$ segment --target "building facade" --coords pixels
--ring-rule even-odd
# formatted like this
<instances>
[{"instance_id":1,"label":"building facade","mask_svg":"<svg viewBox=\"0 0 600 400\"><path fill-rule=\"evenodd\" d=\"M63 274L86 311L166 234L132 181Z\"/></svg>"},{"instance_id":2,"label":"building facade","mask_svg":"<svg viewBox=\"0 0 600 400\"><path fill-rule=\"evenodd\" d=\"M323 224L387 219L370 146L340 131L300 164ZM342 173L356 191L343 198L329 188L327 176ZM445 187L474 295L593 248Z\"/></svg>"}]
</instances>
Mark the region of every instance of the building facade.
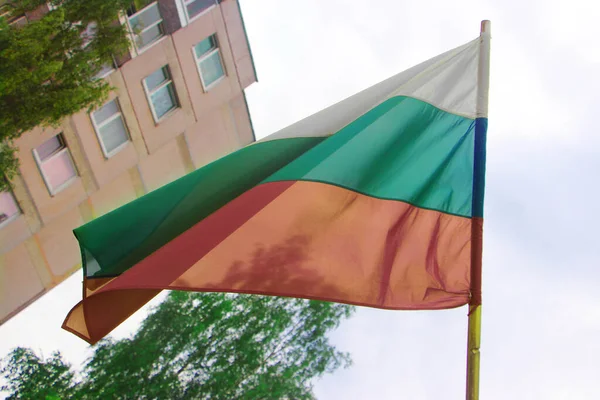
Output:
<instances>
[{"instance_id":1,"label":"building facade","mask_svg":"<svg viewBox=\"0 0 600 400\"><path fill-rule=\"evenodd\" d=\"M73 229L253 141L254 135L243 89L257 80L238 0L159 0L129 9L121 22L131 28L131 48L129 53L104 68L99 78L108 80L115 89L105 104L90 113L83 111L65 119L59 128L35 129L25 134L16 141L20 163L19 175L12 181L12 192L0 192L0 323L4 322L79 269L81 260ZM22 17L32 19L39 18L47 9ZM14 23L28 23L19 17Z\"/></svg>"}]
</instances>

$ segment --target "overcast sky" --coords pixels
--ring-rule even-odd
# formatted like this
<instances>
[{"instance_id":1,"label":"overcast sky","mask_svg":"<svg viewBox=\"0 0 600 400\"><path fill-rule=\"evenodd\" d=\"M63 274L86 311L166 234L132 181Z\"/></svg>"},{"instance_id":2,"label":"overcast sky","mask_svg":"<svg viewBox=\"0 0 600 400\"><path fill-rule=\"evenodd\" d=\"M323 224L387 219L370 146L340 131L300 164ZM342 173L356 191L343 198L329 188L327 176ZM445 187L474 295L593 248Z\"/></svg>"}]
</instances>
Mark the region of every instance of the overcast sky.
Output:
<instances>
[{"instance_id":1,"label":"overcast sky","mask_svg":"<svg viewBox=\"0 0 600 400\"><path fill-rule=\"evenodd\" d=\"M429 1L379 0L370 2L345 0L242 0L242 8L260 81L246 90L257 137L261 138L385 78L478 36L480 19L492 19L492 53L484 246L481 399L600 399L600 253L597 205L600 194L599 132L593 118L600 112L600 24L600 7L593 1ZM315 391L319 399L464 399L467 319L465 307L449 311L397 312L362 308L331 336L338 348L351 352L355 365L318 381ZM71 361L78 362L86 355L84 342L59 328L66 313L80 298L80 274L76 275L0 328L0 355L16 345L31 346L47 354L60 348ZM115 331L117 336L127 335L145 315L140 313Z\"/></svg>"}]
</instances>

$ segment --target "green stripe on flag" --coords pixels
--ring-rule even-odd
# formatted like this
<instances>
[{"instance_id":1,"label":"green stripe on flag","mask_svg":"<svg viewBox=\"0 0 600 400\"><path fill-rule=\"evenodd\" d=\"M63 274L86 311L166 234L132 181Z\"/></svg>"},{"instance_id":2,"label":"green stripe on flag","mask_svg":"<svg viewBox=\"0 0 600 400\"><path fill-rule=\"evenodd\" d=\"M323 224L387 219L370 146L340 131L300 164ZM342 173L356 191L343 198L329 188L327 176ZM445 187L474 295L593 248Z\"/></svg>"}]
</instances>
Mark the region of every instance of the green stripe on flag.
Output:
<instances>
[{"instance_id":1,"label":"green stripe on flag","mask_svg":"<svg viewBox=\"0 0 600 400\"><path fill-rule=\"evenodd\" d=\"M418 207L439 211L454 215L471 217L472 209L474 133L474 120L443 111L425 102L408 97L394 97L384 102L268 178L264 182L299 180L322 182L339 186L378 198L404 201Z\"/></svg>"},{"instance_id":2,"label":"green stripe on flag","mask_svg":"<svg viewBox=\"0 0 600 400\"><path fill-rule=\"evenodd\" d=\"M118 275L167 243L227 203L258 184L267 177L325 139L326 138L298 138L260 142L241 149L185 176L74 230L82 250L84 273L86 277L106 277Z\"/></svg>"}]
</instances>

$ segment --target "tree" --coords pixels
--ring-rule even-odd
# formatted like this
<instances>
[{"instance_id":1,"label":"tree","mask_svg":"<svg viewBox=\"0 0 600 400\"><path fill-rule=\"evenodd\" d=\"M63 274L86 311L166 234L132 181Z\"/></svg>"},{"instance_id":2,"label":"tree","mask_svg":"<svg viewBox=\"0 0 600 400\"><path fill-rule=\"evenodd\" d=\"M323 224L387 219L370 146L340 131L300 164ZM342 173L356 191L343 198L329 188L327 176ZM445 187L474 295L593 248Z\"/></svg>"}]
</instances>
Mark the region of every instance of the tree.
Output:
<instances>
[{"instance_id":1,"label":"tree","mask_svg":"<svg viewBox=\"0 0 600 400\"><path fill-rule=\"evenodd\" d=\"M118 22L119 14L131 4L133 0L13 0L4 5L11 15L19 15L38 8L46 3L50 3L56 7L37 21L31 21L23 26L10 26L4 18L0 16L0 177L4 176L10 180L17 171L18 163L13 141L36 126L57 126L65 117L87 108L91 109L104 101L111 89L107 82L96 77L102 66L112 62L114 55L122 54L128 47L126 28ZM0 190L8 190L8 183L0 178Z\"/></svg>"},{"instance_id":2,"label":"tree","mask_svg":"<svg viewBox=\"0 0 600 400\"><path fill-rule=\"evenodd\" d=\"M326 334L351 315L353 308L345 305L324 302L261 296L180 292L172 292L144 321L133 337L120 340L106 339L96 345L95 351L80 373L81 379L76 385L65 379L58 387L69 388L69 394L62 398L85 399L110 398L135 399L313 399L312 384L316 378L350 364L349 355L337 350L329 343ZM3 371L17 371L8 389L14 397L17 384L28 380L28 376L18 372L28 370L21 363L31 363L29 359L8 357L5 362L9 367Z\"/></svg>"},{"instance_id":3,"label":"tree","mask_svg":"<svg viewBox=\"0 0 600 400\"><path fill-rule=\"evenodd\" d=\"M1 389L11 393L6 400L25 399L59 399L68 397L75 385L74 375L69 364L64 361L59 353L55 353L45 360L39 358L31 349L16 348L5 359L0 372L8 382Z\"/></svg>"}]
</instances>

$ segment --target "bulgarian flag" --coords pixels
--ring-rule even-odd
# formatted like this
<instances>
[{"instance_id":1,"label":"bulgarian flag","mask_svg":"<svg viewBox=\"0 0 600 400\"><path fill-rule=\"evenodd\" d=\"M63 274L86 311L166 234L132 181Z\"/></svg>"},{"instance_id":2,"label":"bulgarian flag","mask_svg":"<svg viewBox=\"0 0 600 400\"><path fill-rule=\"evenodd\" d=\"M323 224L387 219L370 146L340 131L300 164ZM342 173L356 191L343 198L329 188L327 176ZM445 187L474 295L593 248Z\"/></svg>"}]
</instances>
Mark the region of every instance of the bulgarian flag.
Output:
<instances>
[{"instance_id":1,"label":"bulgarian flag","mask_svg":"<svg viewBox=\"0 0 600 400\"><path fill-rule=\"evenodd\" d=\"M189 174L75 230L83 261L84 297L69 313L62 327L91 343L96 343L163 289L243 293L308 298L395 310L446 309L479 302L479 280L487 115L487 89L482 90L481 52L483 36L422 63Z\"/></svg>"}]
</instances>

